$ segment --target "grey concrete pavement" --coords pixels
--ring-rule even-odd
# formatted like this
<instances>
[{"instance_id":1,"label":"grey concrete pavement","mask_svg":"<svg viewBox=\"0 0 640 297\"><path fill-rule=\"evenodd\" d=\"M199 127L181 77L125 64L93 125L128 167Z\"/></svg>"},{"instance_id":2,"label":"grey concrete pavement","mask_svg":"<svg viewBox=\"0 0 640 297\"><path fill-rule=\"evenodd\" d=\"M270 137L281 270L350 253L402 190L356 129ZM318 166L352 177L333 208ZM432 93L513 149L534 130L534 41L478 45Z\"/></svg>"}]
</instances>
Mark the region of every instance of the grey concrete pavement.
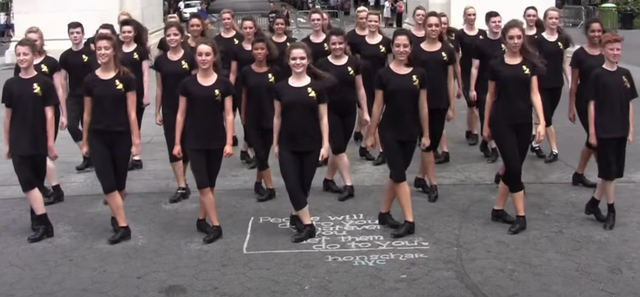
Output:
<instances>
[{"instance_id":1,"label":"grey concrete pavement","mask_svg":"<svg viewBox=\"0 0 640 297\"><path fill-rule=\"evenodd\" d=\"M144 170L129 173L126 207L133 234L132 241L109 247L105 240L111 235L108 210L102 204L101 190L94 173L75 173L73 168L80 160L79 151L66 132L62 132L57 143L60 159L56 164L68 201L47 208L56 229L56 238L28 246L25 239L29 234L28 205L22 196L10 161L0 161L0 286L3 296L291 296L551 296L636 296L639 290L640 264L635 251L640 243L637 190L640 179L640 150L636 142L628 147L626 175L617 185L618 223L615 230L607 232L591 218L582 215L582 208L593 191L569 185L585 136L580 125L571 124L567 119L567 96L566 91L554 118L561 161L547 165L532 155L526 160L524 177L527 188L528 230L517 236L507 236L507 226L491 223L488 217L497 191L491 180L500 164L487 165L476 147L469 147L464 139L466 109L462 100L457 101L457 119L446 126L452 162L436 168L441 198L437 203L427 203L425 195L411 190L417 231L414 236L398 240L389 239L389 231L376 226L376 218L388 172L385 166L375 167L357 157L357 146L351 143L348 150L356 193L355 199L340 203L335 196L321 192L321 183L327 167L318 169L311 192L310 205L319 230L318 239L300 244L289 243L291 232L285 227L290 208L276 159L271 161L278 198L268 203L256 204L252 189L255 173L240 164L237 147L233 157L225 160L219 176L216 194L224 238L211 245L203 246L194 225L198 204L197 195L179 204L169 205L167 200L175 188L162 129L154 124L153 110L147 110L142 129ZM411 179L416 175L419 156L417 152L407 175ZM596 169L592 161L585 174L595 180ZM12 71L0 71L0 82L10 77ZM629 66L635 78L640 80L640 68ZM242 130L236 120L238 135L242 140ZM393 212L397 218L402 217L397 206Z\"/></svg>"}]
</instances>

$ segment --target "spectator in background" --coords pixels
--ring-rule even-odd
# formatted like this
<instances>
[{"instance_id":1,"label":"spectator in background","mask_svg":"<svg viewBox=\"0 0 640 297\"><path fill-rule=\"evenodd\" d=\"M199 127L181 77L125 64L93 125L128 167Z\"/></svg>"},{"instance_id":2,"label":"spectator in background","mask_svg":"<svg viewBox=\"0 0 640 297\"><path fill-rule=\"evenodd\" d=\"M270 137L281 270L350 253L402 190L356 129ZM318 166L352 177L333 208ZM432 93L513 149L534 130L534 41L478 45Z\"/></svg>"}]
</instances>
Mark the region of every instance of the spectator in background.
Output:
<instances>
[{"instance_id":1,"label":"spectator in background","mask_svg":"<svg viewBox=\"0 0 640 297\"><path fill-rule=\"evenodd\" d=\"M268 17L268 24L269 22L268 28L269 32L273 34L274 33L273 24L275 20L276 14L277 16L279 12L278 11L276 8L275 3L271 2L269 2L270 12L269 10Z\"/></svg>"},{"instance_id":2,"label":"spectator in background","mask_svg":"<svg viewBox=\"0 0 640 297\"><path fill-rule=\"evenodd\" d=\"M289 12L287 7L286 4L282 4L281 7L281 13L285 18L285 26L288 28L291 24L290 16L290 12Z\"/></svg>"},{"instance_id":3,"label":"spectator in background","mask_svg":"<svg viewBox=\"0 0 640 297\"><path fill-rule=\"evenodd\" d=\"M395 3L396 11L396 27L398 28L402 28L403 19L404 7L404 2L401 0L396 0L396 5Z\"/></svg>"},{"instance_id":4,"label":"spectator in background","mask_svg":"<svg viewBox=\"0 0 640 297\"><path fill-rule=\"evenodd\" d=\"M384 21L384 25L385 27L389 27L392 11L392 5L391 0L385 0L384 2L383 15Z\"/></svg>"},{"instance_id":5,"label":"spectator in background","mask_svg":"<svg viewBox=\"0 0 640 297\"><path fill-rule=\"evenodd\" d=\"M201 7L198 11L197 13L201 16L204 21L204 26L203 30L205 30L205 31L209 29L210 25L209 15L207 9L207 2L205 1L201 1Z\"/></svg>"}]
</instances>

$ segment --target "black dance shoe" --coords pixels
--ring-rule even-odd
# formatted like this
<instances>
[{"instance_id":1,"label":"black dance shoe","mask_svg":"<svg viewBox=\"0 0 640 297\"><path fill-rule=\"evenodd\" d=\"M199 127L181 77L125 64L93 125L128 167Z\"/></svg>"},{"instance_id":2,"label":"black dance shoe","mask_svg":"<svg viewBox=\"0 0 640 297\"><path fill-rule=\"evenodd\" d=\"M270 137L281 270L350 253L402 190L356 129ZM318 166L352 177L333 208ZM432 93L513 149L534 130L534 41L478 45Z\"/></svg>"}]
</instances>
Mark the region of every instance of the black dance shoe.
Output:
<instances>
[{"instance_id":1,"label":"black dance shoe","mask_svg":"<svg viewBox=\"0 0 640 297\"><path fill-rule=\"evenodd\" d=\"M482 153L485 158L489 158L491 153L489 146L487 141L483 139L480 143L479 148L480 152Z\"/></svg>"},{"instance_id":2,"label":"black dance shoe","mask_svg":"<svg viewBox=\"0 0 640 297\"><path fill-rule=\"evenodd\" d=\"M257 197L257 202L264 202L275 199L276 198L276 194L275 189L271 188L269 189L265 189L265 192L261 195Z\"/></svg>"},{"instance_id":3,"label":"black dance shoe","mask_svg":"<svg viewBox=\"0 0 640 297\"><path fill-rule=\"evenodd\" d=\"M396 229L400 227L402 225L398 221L394 219L390 213L391 212L384 213L380 212L378 215L378 224L392 229Z\"/></svg>"},{"instance_id":4,"label":"black dance shoe","mask_svg":"<svg viewBox=\"0 0 640 297\"><path fill-rule=\"evenodd\" d=\"M248 151L241 150L240 155L240 160L245 163L248 164L252 163L253 162L253 158L249 155Z\"/></svg>"},{"instance_id":5,"label":"black dance shoe","mask_svg":"<svg viewBox=\"0 0 640 297\"><path fill-rule=\"evenodd\" d=\"M415 224L414 222L410 222L405 220L398 228L391 232L391 237L394 238L401 238L415 233Z\"/></svg>"},{"instance_id":6,"label":"black dance shoe","mask_svg":"<svg viewBox=\"0 0 640 297\"><path fill-rule=\"evenodd\" d=\"M37 225L36 223L34 234L28 237L28 243L34 243L39 242L45 239L54 237L54 230L52 225L48 217L47 213L45 213L40 215L36 215Z\"/></svg>"},{"instance_id":7,"label":"black dance shoe","mask_svg":"<svg viewBox=\"0 0 640 297\"><path fill-rule=\"evenodd\" d=\"M515 220L512 224L508 230L508 234L511 235L515 235L520 233L526 230L527 227L526 218L525 216L516 216Z\"/></svg>"},{"instance_id":8,"label":"black dance shoe","mask_svg":"<svg viewBox=\"0 0 640 297\"><path fill-rule=\"evenodd\" d=\"M181 200L186 200L189 198L189 194L187 193L187 189L183 187L178 187L172 197L170 197L169 202L170 204L174 204L183 201Z\"/></svg>"},{"instance_id":9,"label":"black dance shoe","mask_svg":"<svg viewBox=\"0 0 640 297\"><path fill-rule=\"evenodd\" d=\"M340 194L338 198L338 201L342 202L354 197L354 189L353 185L345 185L342 189Z\"/></svg>"},{"instance_id":10,"label":"black dance shoe","mask_svg":"<svg viewBox=\"0 0 640 297\"><path fill-rule=\"evenodd\" d=\"M431 185L429 188L428 197L428 201L432 203L433 203L437 201L439 197L439 194L437 185Z\"/></svg>"},{"instance_id":11,"label":"black dance shoe","mask_svg":"<svg viewBox=\"0 0 640 297\"><path fill-rule=\"evenodd\" d=\"M323 184L323 191L333 193L341 193L342 191L337 185L334 180L332 180L325 178L323 181L322 186Z\"/></svg>"},{"instance_id":12,"label":"black dance shoe","mask_svg":"<svg viewBox=\"0 0 640 297\"><path fill-rule=\"evenodd\" d=\"M363 134L360 132L354 132L353 137L354 142L359 142L363 141Z\"/></svg>"},{"instance_id":13,"label":"black dance shoe","mask_svg":"<svg viewBox=\"0 0 640 297\"><path fill-rule=\"evenodd\" d=\"M93 165L90 158L88 157L83 157L83 161L78 165L75 168L76 172L84 172L93 169Z\"/></svg>"},{"instance_id":14,"label":"black dance shoe","mask_svg":"<svg viewBox=\"0 0 640 297\"><path fill-rule=\"evenodd\" d=\"M498 161L499 157L499 153L497 148L494 148L490 149L490 155L487 160L487 163L492 164Z\"/></svg>"},{"instance_id":15,"label":"black dance shoe","mask_svg":"<svg viewBox=\"0 0 640 297\"><path fill-rule=\"evenodd\" d=\"M597 183L591 181L584 176L584 174L580 174L576 172L575 171L572 177L572 185L576 186L581 185L584 187L589 188L595 188L597 187Z\"/></svg>"},{"instance_id":16,"label":"black dance shoe","mask_svg":"<svg viewBox=\"0 0 640 297\"><path fill-rule=\"evenodd\" d=\"M546 156L545 163L549 164L550 163L552 163L558 161L558 153L553 151L552 152L551 151L547 157Z\"/></svg>"},{"instance_id":17,"label":"black dance shoe","mask_svg":"<svg viewBox=\"0 0 640 297\"><path fill-rule=\"evenodd\" d=\"M530 151L535 154L538 158L545 158L546 156L544 152L540 146L534 146L533 143L530 147Z\"/></svg>"},{"instance_id":18,"label":"black dance shoe","mask_svg":"<svg viewBox=\"0 0 640 297\"><path fill-rule=\"evenodd\" d=\"M43 197L47 197L47 198L52 196L53 194L53 190L50 188L43 185L39 187L38 187Z\"/></svg>"},{"instance_id":19,"label":"black dance shoe","mask_svg":"<svg viewBox=\"0 0 640 297\"><path fill-rule=\"evenodd\" d=\"M38 223L37 216L32 208L30 208L30 214L31 230L34 232L36 232Z\"/></svg>"},{"instance_id":20,"label":"black dance shoe","mask_svg":"<svg viewBox=\"0 0 640 297\"><path fill-rule=\"evenodd\" d=\"M300 243L312 238L316 238L316 229L314 224L313 223L308 225L304 224L302 229L292 236L291 241L294 243Z\"/></svg>"},{"instance_id":21,"label":"black dance shoe","mask_svg":"<svg viewBox=\"0 0 640 297\"><path fill-rule=\"evenodd\" d=\"M201 233L208 234L210 233L212 227L209 224L206 220L207 219L197 219L196 226L197 231Z\"/></svg>"},{"instance_id":22,"label":"black dance shoe","mask_svg":"<svg viewBox=\"0 0 640 297\"><path fill-rule=\"evenodd\" d=\"M290 229L296 232L300 232L303 230L304 226L302 222L299 217L299 216L291 214L289 220L289 225Z\"/></svg>"},{"instance_id":23,"label":"black dance shoe","mask_svg":"<svg viewBox=\"0 0 640 297\"><path fill-rule=\"evenodd\" d=\"M507 224L513 224L516 220L504 210L502 210L492 209L491 214L491 221L496 222Z\"/></svg>"},{"instance_id":24,"label":"black dance shoe","mask_svg":"<svg viewBox=\"0 0 640 297\"><path fill-rule=\"evenodd\" d=\"M359 154L360 158L364 158L367 161L371 161L375 160L375 159L367 149L367 148L360 146L359 149Z\"/></svg>"},{"instance_id":25,"label":"black dance shoe","mask_svg":"<svg viewBox=\"0 0 640 297\"><path fill-rule=\"evenodd\" d=\"M383 152L380 152L378 156L373 163L374 166L378 166L386 164L386 159Z\"/></svg>"},{"instance_id":26,"label":"black dance shoe","mask_svg":"<svg viewBox=\"0 0 640 297\"><path fill-rule=\"evenodd\" d=\"M606 221L606 218L601 211L599 207L599 201L594 198L591 198L587 204L585 205L585 209L584 211L585 215L593 215L596 220L597 221L603 223Z\"/></svg>"},{"instance_id":27,"label":"black dance shoe","mask_svg":"<svg viewBox=\"0 0 640 297\"><path fill-rule=\"evenodd\" d=\"M317 167L321 167L329 165L328 164L328 158L324 158L326 159L319 161Z\"/></svg>"},{"instance_id":28,"label":"black dance shoe","mask_svg":"<svg viewBox=\"0 0 640 297\"><path fill-rule=\"evenodd\" d=\"M222 238L223 234L222 229L220 226L212 226L211 228L207 234L203 239L203 243L206 244L210 244L216 241L221 238Z\"/></svg>"},{"instance_id":29,"label":"black dance shoe","mask_svg":"<svg viewBox=\"0 0 640 297\"><path fill-rule=\"evenodd\" d=\"M110 224L113 232L115 233L118 232L119 228L117 221L115 217L111 216L110 220Z\"/></svg>"},{"instance_id":30,"label":"black dance shoe","mask_svg":"<svg viewBox=\"0 0 640 297\"><path fill-rule=\"evenodd\" d=\"M131 239L131 230L128 225L123 227L118 227L118 229L114 235L110 238L109 237L108 242L110 245L114 245L120 243L124 241L127 241Z\"/></svg>"},{"instance_id":31,"label":"black dance shoe","mask_svg":"<svg viewBox=\"0 0 640 297\"><path fill-rule=\"evenodd\" d=\"M605 221L603 225L604 230L613 230L615 226L616 214L615 212L608 212Z\"/></svg>"},{"instance_id":32,"label":"black dance shoe","mask_svg":"<svg viewBox=\"0 0 640 297\"><path fill-rule=\"evenodd\" d=\"M423 188L427 186L427 183L425 179L416 176L414 180L414 184L413 185L415 189L419 189L420 190L425 189Z\"/></svg>"},{"instance_id":33,"label":"black dance shoe","mask_svg":"<svg viewBox=\"0 0 640 297\"><path fill-rule=\"evenodd\" d=\"M131 171L135 170L139 170L143 169L143 164L142 160L140 160L132 159L129 164L129 166L128 170Z\"/></svg>"},{"instance_id":34,"label":"black dance shoe","mask_svg":"<svg viewBox=\"0 0 640 297\"><path fill-rule=\"evenodd\" d=\"M494 183L497 185L499 185L502 178L502 175L498 172L497 172L494 177Z\"/></svg>"},{"instance_id":35,"label":"black dance shoe","mask_svg":"<svg viewBox=\"0 0 640 297\"><path fill-rule=\"evenodd\" d=\"M257 195L264 195L266 192L266 190L262 183L263 182L255 182L254 185L254 193Z\"/></svg>"},{"instance_id":36,"label":"black dance shoe","mask_svg":"<svg viewBox=\"0 0 640 297\"><path fill-rule=\"evenodd\" d=\"M450 162L450 155L448 151L443 151L438 158L435 159L435 164L442 164Z\"/></svg>"},{"instance_id":37,"label":"black dance shoe","mask_svg":"<svg viewBox=\"0 0 640 297\"><path fill-rule=\"evenodd\" d=\"M478 144L479 139L479 135L476 133L471 133L469 138L468 141L468 145L470 146L474 146Z\"/></svg>"}]
</instances>

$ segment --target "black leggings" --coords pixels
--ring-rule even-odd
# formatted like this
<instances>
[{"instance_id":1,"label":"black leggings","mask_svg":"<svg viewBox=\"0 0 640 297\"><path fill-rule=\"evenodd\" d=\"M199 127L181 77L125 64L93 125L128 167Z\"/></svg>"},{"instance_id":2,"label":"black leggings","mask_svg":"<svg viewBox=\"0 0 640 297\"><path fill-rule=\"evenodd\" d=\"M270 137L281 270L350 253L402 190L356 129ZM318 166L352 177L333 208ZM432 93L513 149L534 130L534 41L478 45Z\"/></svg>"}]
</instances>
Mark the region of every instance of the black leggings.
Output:
<instances>
[{"instance_id":1,"label":"black leggings","mask_svg":"<svg viewBox=\"0 0 640 297\"><path fill-rule=\"evenodd\" d=\"M11 158L15 172L23 193L26 193L43 185L46 177L47 167L46 168L47 160L47 155L32 155L26 156L16 155L12 155Z\"/></svg>"},{"instance_id":2,"label":"black leggings","mask_svg":"<svg viewBox=\"0 0 640 297\"><path fill-rule=\"evenodd\" d=\"M476 91L477 95L476 106L477 106L479 115L480 123L480 134L482 137L483 133L483 132L485 116L486 99L487 91L483 90L478 90Z\"/></svg>"},{"instance_id":3,"label":"black leggings","mask_svg":"<svg viewBox=\"0 0 640 297\"><path fill-rule=\"evenodd\" d=\"M279 148L279 158L280 171L291 203L295 211L303 210L308 205L307 200L319 160L319 149L317 150L303 152L297 151L292 151L285 148Z\"/></svg>"},{"instance_id":4,"label":"black leggings","mask_svg":"<svg viewBox=\"0 0 640 297\"><path fill-rule=\"evenodd\" d=\"M173 151L175 143L175 139L176 117L177 119L176 112L166 111L164 109L162 110L163 116L163 122L162 124L168 152L170 164L181 161L184 163L189 163L188 151L183 149L182 154L182 158L173 155ZM182 148L186 148L184 142L186 138L183 130L183 134L181 138L181 144Z\"/></svg>"},{"instance_id":5,"label":"black leggings","mask_svg":"<svg viewBox=\"0 0 640 297\"><path fill-rule=\"evenodd\" d=\"M83 137L82 130L79 128L82 126L84 109L84 99L81 97L68 97L66 102L67 106L67 124L68 130L74 142L81 142Z\"/></svg>"},{"instance_id":6,"label":"black leggings","mask_svg":"<svg viewBox=\"0 0 640 297\"><path fill-rule=\"evenodd\" d=\"M57 138L60 128L60 122L61 114L60 105L56 105L55 107L54 105L54 143Z\"/></svg>"},{"instance_id":7,"label":"black leggings","mask_svg":"<svg viewBox=\"0 0 640 297\"><path fill-rule=\"evenodd\" d=\"M253 146L258 171L264 171L269 169L269 164L268 160L271 149L273 142L273 129L260 126L256 124L256 127L247 125L245 129L248 138Z\"/></svg>"},{"instance_id":8,"label":"black leggings","mask_svg":"<svg viewBox=\"0 0 640 297\"><path fill-rule=\"evenodd\" d=\"M462 74L463 88L462 92L468 107L476 107L477 105L477 101L472 101L470 97L470 75L465 73L470 73L470 69L461 69Z\"/></svg>"},{"instance_id":9,"label":"black leggings","mask_svg":"<svg viewBox=\"0 0 640 297\"><path fill-rule=\"evenodd\" d=\"M136 113L137 120L139 131L141 131L142 126L142 122L146 107L144 107L140 102L137 106Z\"/></svg>"},{"instance_id":10,"label":"black leggings","mask_svg":"<svg viewBox=\"0 0 640 297\"><path fill-rule=\"evenodd\" d=\"M355 105L350 110L332 111L330 108L328 112L329 136L329 141L331 149L333 155L337 155L345 153L350 139L353 132L357 115L357 111Z\"/></svg>"},{"instance_id":11,"label":"black leggings","mask_svg":"<svg viewBox=\"0 0 640 297\"><path fill-rule=\"evenodd\" d=\"M218 175L221 167L223 156L223 148L217 148L215 149L190 149L189 154L191 161L191 167L196 183L198 190L201 190L209 188L215 188Z\"/></svg>"},{"instance_id":12,"label":"black leggings","mask_svg":"<svg viewBox=\"0 0 640 297\"><path fill-rule=\"evenodd\" d=\"M387 164L390 171L389 178L395 183L401 183L406 181L406 171L410 165L413 157L416 146L416 140L399 140L393 135L381 133L380 136L380 141L385 150L385 156L387 160Z\"/></svg>"},{"instance_id":13,"label":"black leggings","mask_svg":"<svg viewBox=\"0 0 640 297\"><path fill-rule=\"evenodd\" d=\"M502 181L509 189L510 193L517 193L524 190L524 185L522 181L522 166L526 158L531 139L532 124L531 120L521 123L505 123L497 119L492 118L490 124L491 134L501 155L505 169L502 177Z\"/></svg>"},{"instance_id":14,"label":"black leggings","mask_svg":"<svg viewBox=\"0 0 640 297\"><path fill-rule=\"evenodd\" d=\"M102 187L104 195L117 191L121 191L125 190L132 144L131 135L130 131L111 131L95 130L91 129L88 136L89 148L96 175Z\"/></svg>"},{"instance_id":15,"label":"black leggings","mask_svg":"<svg viewBox=\"0 0 640 297\"><path fill-rule=\"evenodd\" d=\"M448 113L448 109L428 109L429 131L429 135L430 145L423 151L430 152L437 151L440 142L443 134L446 120L446 117ZM386 157L389 154L385 154ZM421 135L422 138L422 132Z\"/></svg>"},{"instance_id":16,"label":"black leggings","mask_svg":"<svg viewBox=\"0 0 640 297\"><path fill-rule=\"evenodd\" d=\"M233 108L233 113L235 116L236 110L241 117L242 115L242 110L241 106L242 100L242 87L239 82L238 84L238 79L236 79L235 91L233 96L232 97ZM250 137L247 136L247 130L244 125L242 125L243 129L244 138L244 142L246 142L249 147L253 148Z\"/></svg>"},{"instance_id":17,"label":"black leggings","mask_svg":"<svg viewBox=\"0 0 640 297\"><path fill-rule=\"evenodd\" d=\"M557 88L551 88L539 89L542 101L544 114L545 123L547 128L552 126L553 116L561 99L562 91L562 86Z\"/></svg>"},{"instance_id":18,"label":"black leggings","mask_svg":"<svg viewBox=\"0 0 640 297\"><path fill-rule=\"evenodd\" d=\"M576 113L579 120L587 136L586 138L585 145L586 147L594 152L596 151L596 148L591 145L589 141L589 130L588 107L588 101L584 100L577 99L575 105Z\"/></svg>"}]
</instances>

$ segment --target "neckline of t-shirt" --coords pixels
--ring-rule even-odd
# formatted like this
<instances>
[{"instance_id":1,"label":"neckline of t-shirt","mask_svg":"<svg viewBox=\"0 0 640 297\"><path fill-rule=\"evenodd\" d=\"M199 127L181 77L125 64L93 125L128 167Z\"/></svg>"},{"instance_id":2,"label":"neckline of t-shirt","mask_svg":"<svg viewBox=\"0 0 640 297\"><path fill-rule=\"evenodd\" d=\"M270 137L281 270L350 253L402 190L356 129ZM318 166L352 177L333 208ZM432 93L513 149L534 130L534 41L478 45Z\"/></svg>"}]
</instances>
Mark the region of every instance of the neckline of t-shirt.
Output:
<instances>
[{"instance_id":1,"label":"neckline of t-shirt","mask_svg":"<svg viewBox=\"0 0 640 297\"><path fill-rule=\"evenodd\" d=\"M522 64L523 64L524 60L524 57L521 57L521 61L515 64L511 64L507 63L506 59L503 55L502 59L503 63L508 66L518 66Z\"/></svg>"},{"instance_id":2,"label":"neckline of t-shirt","mask_svg":"<svg viewBox=\"0 0 640 297\"><path fill-rule=\"evenodd\" d=\"M118 74L118 72L117 72L111 77L106 79L102 78L97 74L97 70L95 71L94 72L95 76L99 79L103 81L108 81L114 79Z\"/></svg>"},{"instance_id":3,"label":"neckline of t-shirt","mask_svg":"<svg viewBox=\"0 0 640 297\"><path fill-rule=\"evenodd\" d=\"M312 78L310 81L310 82L304 85L299 86L295 86L291 84L290 79L289 77L286 81L288 83L286 84L294 88L303 88L307 87L312 84L313 80Z\"/></svg>"},{"instance_id":4,"label":"neckline of t-shirt","mask_svg":"<svg viewBox=\"0 0 640 297\"><path fill-rule=\"evenodd\" d=\"M307 40L308 39L310 43L317 44L327 43L326 42L328 36L325 33L325 37L322 41L318 42L314 42L311 38L311 34L307 36Z\"/></svg>"},{"instance_id":5,"label":"neckline of t-shirt","mask_svg":"<svg viewBox=\"0 0 640 297\"><path fill-rule=\"evenodd\" d=\"M410 69L407 73L399 73L393 70L389 64L388 66L386 66L393 74L401 76L404 76L412 74L415 68L416 67L411 67L411 71Z\"/></svg>"},{"instance_id":6,"label":"neckline of t-shirt","mask_svg":"<svg viewBox=\"0 0 640 297\"><path fill-rule=\"evenodd\" d=\"M601 56L602 54L602 52L598 54L594 55L588 52L586 48L583 46L585 45L581 46L580 45L580 49L581 49L589 56L594 57Z\"/></svg>"},{"instance_id":7,"label":"neckline of t-shirt","mask_svg":"<svg viewBox=\"0 0 640 297\"><path fill-rule=\"evenodd\" d=\"M183 53L178 59L174 60L172 60L169 56L169 52L166 52L166 56L168 60L172 62L176 62L180 60L184 60L184 57L186 53L186 50L183 49Z\"/></svg>"},{"instance_id":8,"label":"neckline of t-shirt","mask_svg":"<svg viewBox=\"0 0 640 297\"><path fill-rule=\"evenodd\" d=\"M545 40L551 43L554 43L559 41L560 35L558 34L554 40L550 40L545 36L544 32L539 35Z\"/></svg>"},{"instance_id":9,"label":"neckline of t-shirt","mask_svg":"<svg viewBox=\"0 0 640 297\"><path fill-rule=\"evenodd\" d=\"M197 83L202 86L204 87L208 87L212 86L217 82L220 77L220 75L217 75L216 79L210 84L209 85L205 85L200 82L198 78L198 74L194 75L194 77Z\"/></svg>"},{"instance_id":10,"label":"neckline of t-shirt","mask_svg":"<svg viewBox=\"0 0 640 297\"><path fill-rule=\"evenodd\" d=\"M349 59L348 55L347 58L344 63L340 64L337 64L333 63L329 57L328 55L326 58L329 63L335 66L343 66L347 64L348 64L349 60Z\"/></svg>"},{"instance_id":11,"label":"neckline of t-shirt","mask_svg":"<svg viewBox=\"0 0 640 297\"><path fill-rule=\"evenodd\" d=\"M421 42L419 45L419 48L423 51L429 53L434 53L442 50L444 45L444 42L440 42L441 44L439 48L435 50L431 51L427 50L422 47L422 44L425 42Z\"/></svg>"},{"instance_id":12,"label":"neckline of t-shirt","mask_svg":"<svg viewBox=\"0 0 640 297\"><path fill-rule=\"evenodd\" d=\"M130 53L135 52L136 48L137 50L138 44L133 43L135 44L135 48L134 46L133 49L129 51L125 51L124 48L124 43L123 45L122 52L125 53Z\"/></svg>"}]
</instances>

